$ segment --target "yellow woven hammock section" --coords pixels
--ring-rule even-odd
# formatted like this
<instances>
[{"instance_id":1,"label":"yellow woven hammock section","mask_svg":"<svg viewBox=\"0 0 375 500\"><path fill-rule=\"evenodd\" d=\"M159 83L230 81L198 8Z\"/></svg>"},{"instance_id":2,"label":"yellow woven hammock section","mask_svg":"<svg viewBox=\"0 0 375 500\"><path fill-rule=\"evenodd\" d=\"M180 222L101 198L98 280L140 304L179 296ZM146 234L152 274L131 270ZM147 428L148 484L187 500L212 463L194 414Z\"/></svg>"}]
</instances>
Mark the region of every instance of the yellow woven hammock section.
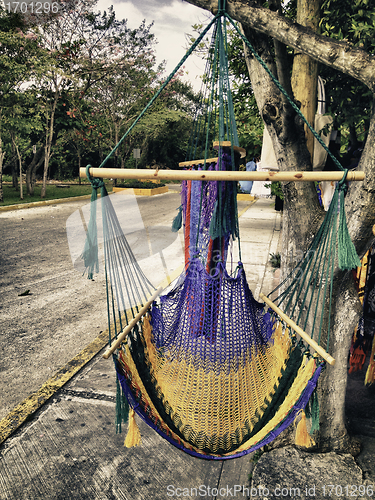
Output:
<instances>
[{"instance_id":1,"label":"yellow woven hammock section","mask_svg":"<svg viewBox=\"0 0 375 500\"><path fill-rule=\"evenodd\" d=\"M240 366L229 367L228 372L215 365L195 368L199 361L193 359L195 354L168 362L168 352L158 352L154 344L149 314L133 337L119 352L116 364L119 377L133 406L141 417L165 438L188 453L205 458L232 458L246 453L270 442L295 419L304 407L315 387L321 368L316 359L302 354L301 346L297 346L287 330L279 323L275 327L268 346L256 353L249 352ZM131 446L139 443L140 435L136 430L135 423L132 418L126 445ZM134 357L138 360L143 357L145 375L139 371ZM306 432L302 445L310 445Z\"/></svg>"}]
</instances>

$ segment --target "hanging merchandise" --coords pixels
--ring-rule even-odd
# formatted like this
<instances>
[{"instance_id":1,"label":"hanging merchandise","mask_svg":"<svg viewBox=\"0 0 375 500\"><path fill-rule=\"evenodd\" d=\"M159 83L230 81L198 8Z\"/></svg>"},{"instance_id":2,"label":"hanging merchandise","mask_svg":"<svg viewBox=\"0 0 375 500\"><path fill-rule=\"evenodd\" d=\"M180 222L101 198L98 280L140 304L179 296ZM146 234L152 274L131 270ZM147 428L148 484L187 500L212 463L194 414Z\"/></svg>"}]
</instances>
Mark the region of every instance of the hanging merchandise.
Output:
<instances>
[{"instance_id":1,"label":"hanging merchandise","mask_svg":"<svg viewBox=\"0 0 375 500\"><path fill-rule=\"evenodd\" d=\"M322 78L318 75L318 102L317 111L315 117L314 127L327 147L328 148L331 137L333 120L332 116L326 114L326 102L324 82ZM325 166L328 154L326 149L320 144L316 138L314 139L313 160L313 170L322 170Z\"/></svg>"}]
</instances>

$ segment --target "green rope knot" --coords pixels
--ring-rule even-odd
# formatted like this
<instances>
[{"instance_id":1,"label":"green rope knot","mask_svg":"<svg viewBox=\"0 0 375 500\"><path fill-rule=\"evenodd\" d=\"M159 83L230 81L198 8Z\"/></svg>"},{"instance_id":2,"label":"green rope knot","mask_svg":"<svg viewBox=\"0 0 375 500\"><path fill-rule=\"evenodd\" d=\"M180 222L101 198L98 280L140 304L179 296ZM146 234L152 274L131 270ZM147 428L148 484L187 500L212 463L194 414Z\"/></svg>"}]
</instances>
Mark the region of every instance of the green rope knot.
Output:
<instances>
[{"instance_id":1,"label":"green rope knot","mask_svg":"<svg viewBox=\"0 0 375 500\"><path fill-rule=\"evenodd\" d=\"M86 175L91 184L93 189L98 189L104 187L104 185L105 185L103 180L99 178L93 178L89 172L90 167L91 169L91 165L87 165L86 170Z\"/></svg>"},{"instance_id":2,"label":"green rope knot","mask_svg":"<svg viewBox=\"0 0 375 500\"><path fill-rule=\"evenodd\" d=\"M101 179L92 177L89 172L90 164L86 168L86 174L92 186L90 209L90 217L87 231L85 244L83 252L81 256L84 261L85 268L87 271L88 279L93 279L93 274L99 272L98 246L97 225L96 215L97 205L97 199L98 195L97 190L101 187L101 195L102 199L108 195L104 181Z\"/></svg>"},{"instance_id":3,"label":"green rope knot","mask_svg":"<svg viewBox=\"0 0 375 500\"><path fill-rule=\"evenodd\" d=\"M338 182L339 188L339 190L345 194L346 194L348 190L348 186L346 182L347 175L348 173L348 169L345 169L344 172L343 178Z\"/></svg>"},{"instance_id":4,"label":"green rope knot","mask_svg":"<svg viewBox=\"0 0 375 500\"><path fill-rule=\"evenodd\" d=\"M179 209L178 207L179 212L172 222L172 232L178 232L179 230L182 226L182 219L183 213L182 215L183 209L182 205L180 205Z\"/></svg>"},{"instance_id":5,"label":"green rope knot","mask_svg":"<svg viewBox=\"0 0 375 500\"><path fill-rule=\"evenodd\" d=\"M218 14L216 15L224 15L226 12L226 0L218 0Z\"/></svg>"}]
</instances>

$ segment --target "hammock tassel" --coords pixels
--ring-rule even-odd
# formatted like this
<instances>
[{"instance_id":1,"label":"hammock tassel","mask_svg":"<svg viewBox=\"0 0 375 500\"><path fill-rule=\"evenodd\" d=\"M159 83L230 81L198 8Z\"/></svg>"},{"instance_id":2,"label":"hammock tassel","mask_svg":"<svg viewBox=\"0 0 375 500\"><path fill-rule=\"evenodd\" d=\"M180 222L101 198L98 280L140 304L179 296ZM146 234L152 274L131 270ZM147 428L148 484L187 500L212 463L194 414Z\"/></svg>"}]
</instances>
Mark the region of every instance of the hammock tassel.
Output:
<instances>
[{"instance_id":1,"label":"hammock tassel","mask_svg":"<svg viewBox=\"0 0 375 500\"><path fill-rule=\"evenodd\" d=\"M156 351L154 346L152 342L152 329L150 321L150 315L146 315L143 320L142 329L142 333L146 344L148 356L152 367L155 368L156 366Z\"/></svg>"},{"instance_id":2,"label":"hammock tassel","mask_svg":"<svg viewBox=\"0 0 375 500\"><path fill-rule=\"evenodd\" d=\"M121 386L118 377L116 377L116 384L117 388L116 395L116 433L122 433L122 423L126 423L128 421L129 413L129 404L127 399L121 388Z\"/></svg>"},{"instance_id":3,"label":"hammock tassel","mask_svg":"<svg viewBox=\"0 0 375 500\"><path fill-rule=\"evenodd\" d=\"M298 413L302 416L298 424L296 429L295 444L298 446L304 447L308 448L314 446L315 444L313 440L310 436L307 430L306 419L305 411L301 410L302 411Z\"/></svg>"},{"instance_id":4,"label":"hammock tassel","mask_svg":"<svg viewBox=\"0 0 375 500\"><path fill-rule=\"evenodd\" d=\"M182 213L183 209L182 205L178 208L179 212L175 218L173 219L172 226L172 232L178 232L180 228L181 230L182 224Z\"/></svg>"},{"instance_id":5,"label":"hammock tassel","mask_svg":"<svg viewBox=\"0 0 375 500\"><path fill-rule=\"evenodd\" d=\"M139 445L141 441L141 436L140 431L135 419L135 412L132 408L130 411L129 420L129 424L128 431L127 435L125 439L124 446L128 448L134 447Z\"/></svg>"},{"instance_id":6,"label":"hammock tassel","mask_svg":"<svg viewBox=\"0 0 375 500\"><path fill-rule=\"evenodd\" d=\"M317 390L315 389L312 394L308 403L306 406L305 410L306 416L307 418L311 419L311 428L309 434L312 435L315 431L319 431L320 426L319 417L319 404L318 399Z\"/></svg>"},{"instance_id":7,"label":"hammock tassel","mask_svg":"<svg viewBox=\"0 0 375 500\"><path fill-rule=\"evenodd\" d=\"M361 345L355 348L355 349L351 354L349 360L350 367L349 370L349 374L356 371L360 371L364 368L363 367L366 357L366 355Z\"/></svg>"},{"instance_id":8,"label":"hammock tassel","mask_svg":"<svg viewBox=\"0 0 375 500\"><path fill-rule=\"evenodd\" d=\"M375 381L375 361L371 361L373 362L370 362L369 366L366 372L365 381L365 385L368 386L372 385Z\"/></svg>"},{"instance_id":9,"label":"hammock tassel","mask_svg":"<svg viewBox=\"0 0 375 500\"><path fill-rule=\"evenodd\" d=\"M344 206L344 190L340 190L340 212L339 217L338 240L338 262L340 270L349 270L361 267L361 263L358 256L353 243L351 240L348 229L347 224Z\"/></svg>"},{"instance_id":10,"label":"hammock tassel","mask_svg":"<svg viewBox=\"0 0 375 500\"><path fill-rule=\"evenodd\" d=\"M375 338L374 336L371 354L370 358L370 362L368 368L366 372L365 381L365 385L367 386L372 385L375 381Z\"/></svg>"}]
</instances>

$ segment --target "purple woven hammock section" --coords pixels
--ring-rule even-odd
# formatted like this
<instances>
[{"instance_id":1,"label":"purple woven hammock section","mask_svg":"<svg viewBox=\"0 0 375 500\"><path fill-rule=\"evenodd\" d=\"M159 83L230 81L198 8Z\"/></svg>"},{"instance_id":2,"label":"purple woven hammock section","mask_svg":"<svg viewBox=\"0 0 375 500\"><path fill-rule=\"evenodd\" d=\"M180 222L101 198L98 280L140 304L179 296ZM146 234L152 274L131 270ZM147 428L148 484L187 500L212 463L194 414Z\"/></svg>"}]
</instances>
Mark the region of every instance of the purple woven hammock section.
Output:
<instances>
[{"instance_id":1,"label":"purple woven hammock section","mask_svg":"<svg viewBox=\"0 0 375 500\"><path fill-rule=\"evenodd\" d=\"M269 343L273 329L273 322L269 313L264 311L264 305L255 300L248 286L242 264L238 265L236 276L231 277L225 268L229 242L237 232L236 201L236 182L190 181L183 186L182 197L185 237L185 249L186 271L172 291L160 298L160 305L154 304L152 311L152 322L154 341L157 349L168 353L168 360L185 359L197 367L208 366L204 361L208 362L220 372L226 372L248 361L250 357L257 354L259 348ZM220 162L209 168L232 170L231 155L223 151Z\"/></svg>"},{"instance_id":2,"label":"purple woven hammock section","mask_svg":"<svg viewBox=\"0 0 375 500\"><path fill-rule=\"evenodd\" d=\"M156 348L168 353L168 360L186 359L194 363L197 369L204 365L203 361L209 361L211 365L215 364L217 370L226 372L244 363L261 348L269 342L273 328L273 322L269 313L263 310L264 305L255 300L247 284L243 268L240 263L236 277L230 277L220 263L217 268L217 276L211 276L206 270L199 257L191 261L184 278L170 293L161 297L161 304L152 308L152 323L154 340Z\"/></svg>"},{"instance_id":3,"label":"purple woven hammock section","mask_svg":"<svg viewBox=\"0 0 375 500\"><path fill-rule=\"evenodd\" d=\"M185 265L189 266L189 261L199 254L201 258L206 264L208 271L214 267L217 261L226 261L229 242L231 237L238 236L236 197L236 182L204 181L183 181L181 197L182 199L185 241ZM207 170L233 170L231 153L221 151L219 161L215 164L210 164Z\"/></svg>"}]
</instances>

